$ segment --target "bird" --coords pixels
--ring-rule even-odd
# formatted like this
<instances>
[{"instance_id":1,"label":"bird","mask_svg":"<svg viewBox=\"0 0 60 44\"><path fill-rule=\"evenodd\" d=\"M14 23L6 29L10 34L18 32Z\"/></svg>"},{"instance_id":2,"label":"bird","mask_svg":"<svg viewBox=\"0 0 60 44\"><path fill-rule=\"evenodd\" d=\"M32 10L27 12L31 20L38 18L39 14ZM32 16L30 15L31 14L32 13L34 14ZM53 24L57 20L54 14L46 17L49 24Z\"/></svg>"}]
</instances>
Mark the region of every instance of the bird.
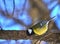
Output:
<instances>
[{"instance_id":1,"label":"bird","mask_svg":"<svg viewBox=\"0 0 60 44\"><path fill-rule=\"evenodd\" d=\"M40 35L38 36L45 34L48 30L48 26L49 22L53 20L56 16L53 17L45 23L45 22L42 23L40 22L36 24L30 28L28 28L26 32L28 36L35 35ZM44 24L43 25L43 23L44 23Z\"/></svg>"}]
</instances>

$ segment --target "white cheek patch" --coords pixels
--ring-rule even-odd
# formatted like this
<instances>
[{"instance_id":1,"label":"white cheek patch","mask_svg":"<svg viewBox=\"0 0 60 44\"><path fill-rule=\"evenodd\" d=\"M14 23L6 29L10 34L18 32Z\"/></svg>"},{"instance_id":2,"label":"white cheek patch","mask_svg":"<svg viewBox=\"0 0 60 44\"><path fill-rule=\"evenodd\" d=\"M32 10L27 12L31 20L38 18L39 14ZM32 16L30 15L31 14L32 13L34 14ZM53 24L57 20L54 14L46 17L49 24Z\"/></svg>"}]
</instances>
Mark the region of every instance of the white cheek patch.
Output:
<instances>
[{"instance_id":1,"label":"white cheek patch","mask_svg":"<svg viewBox=\"0 0 60 44\"><path fill-rule=\"evenodd\" d=\"M28 31L31 35L32 32L32 29L28 29Z\"/></svg>"}]
</instances>

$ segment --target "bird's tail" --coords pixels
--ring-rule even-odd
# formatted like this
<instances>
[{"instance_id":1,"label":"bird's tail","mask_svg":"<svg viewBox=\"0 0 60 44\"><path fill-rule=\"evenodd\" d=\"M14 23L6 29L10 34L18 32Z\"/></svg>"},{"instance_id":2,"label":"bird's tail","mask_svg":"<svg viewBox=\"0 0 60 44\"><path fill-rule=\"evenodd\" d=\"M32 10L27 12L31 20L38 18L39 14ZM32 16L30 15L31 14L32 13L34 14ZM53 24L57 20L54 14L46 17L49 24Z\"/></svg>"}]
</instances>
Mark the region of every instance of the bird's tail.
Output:
<instances>
[{"instance_id":1,"label":"bird's tail","mask_svg":"<svg viewBox=\"0 0 60 44\"><path fill-rule=\"evenodd\" d=\"M55 19L56 16L53 17L47 21L47 26L49 22Z\"/></svg>"}]
</instances>

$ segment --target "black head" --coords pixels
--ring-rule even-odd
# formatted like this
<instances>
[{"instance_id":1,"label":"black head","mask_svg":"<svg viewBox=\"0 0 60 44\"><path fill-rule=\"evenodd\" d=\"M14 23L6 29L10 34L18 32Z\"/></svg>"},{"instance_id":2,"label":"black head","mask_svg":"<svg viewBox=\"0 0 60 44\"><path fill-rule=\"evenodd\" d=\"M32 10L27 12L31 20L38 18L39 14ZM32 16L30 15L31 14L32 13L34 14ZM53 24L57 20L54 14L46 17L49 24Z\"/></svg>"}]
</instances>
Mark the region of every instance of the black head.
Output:
<instances>
[{"instance_id":1,"label":"black head","mask_svg":"<svg viewBox=\"0 0 60 44\"><path fill-rule=\"evenodd\" d=\"M30 28L26 30L26 34L29 36L34 35L34 32L32 28Z\"/></svg>"}]
</instances>

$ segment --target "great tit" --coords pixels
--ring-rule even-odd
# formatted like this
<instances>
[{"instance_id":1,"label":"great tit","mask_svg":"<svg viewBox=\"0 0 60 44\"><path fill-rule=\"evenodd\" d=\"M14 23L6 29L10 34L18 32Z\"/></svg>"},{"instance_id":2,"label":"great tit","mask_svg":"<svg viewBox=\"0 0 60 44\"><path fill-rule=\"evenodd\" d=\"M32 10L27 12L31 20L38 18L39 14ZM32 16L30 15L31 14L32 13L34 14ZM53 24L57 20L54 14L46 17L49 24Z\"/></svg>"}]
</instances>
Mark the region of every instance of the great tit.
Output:
<instances>
[{"instance_id":1,"label":"great tit","mask_svg":"<svg viewBox=\"0 0 60 44\"><path fill-rule=\"evenodd\" d=\"M54 17L47 21L43 21L36 24L30 28L29 29L28 28L26 32L28 36L35 35L33 34L38 35L42 35L46 33L48 29L48 25L51 20L54 20L52 19L56 17L54 15Z\"/></svg>"}]
</instances>

